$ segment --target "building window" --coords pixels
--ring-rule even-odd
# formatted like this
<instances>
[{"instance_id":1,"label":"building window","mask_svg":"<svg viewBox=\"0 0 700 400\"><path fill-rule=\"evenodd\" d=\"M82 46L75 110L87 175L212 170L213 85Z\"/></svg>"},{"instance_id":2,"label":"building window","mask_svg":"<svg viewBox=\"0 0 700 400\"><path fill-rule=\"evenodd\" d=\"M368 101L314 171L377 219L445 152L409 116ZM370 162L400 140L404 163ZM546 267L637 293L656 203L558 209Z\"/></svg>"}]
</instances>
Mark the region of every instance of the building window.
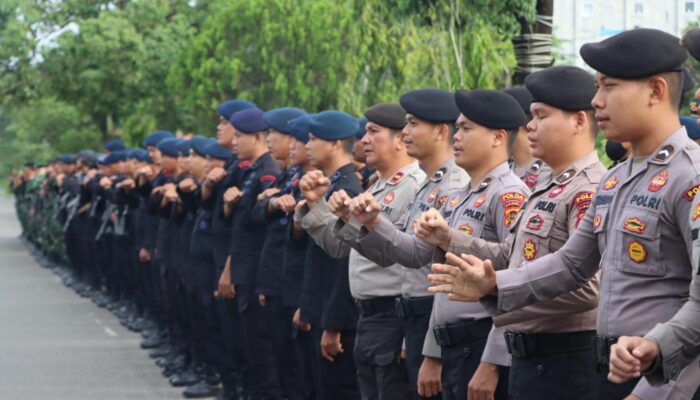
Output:
<instances>
[{"instance_id":1,"label":"building window","mask_svg":"<svg viewBox=\"0 0 700 400\"><path fill-rule=\"evenodd\" d=\"M638 16L643 15L644 15L644 2L640 1L635 1L634 3L633 10L633 14Z\"/></svg>"},{"instance_id":2,"label":"building window","mask_svg":"<svg viewBox=\"0 0 700 400\"><path fill-rule=\"evenodd\" d=\"M583 4L582 15L584 18L589 17L593 17L594 13L594 5L592 2L588 2Z\"/></svg>"},{"instance_id":3,"label":"building window","mask_svg":"<svg viewBox=\"0 0 700 400\"><path fill-rule=\"evenodd\" d=\"M684 9L686 14L694 14L695 12L695 0L686 0Z\"/></svg>"}]
</instances>

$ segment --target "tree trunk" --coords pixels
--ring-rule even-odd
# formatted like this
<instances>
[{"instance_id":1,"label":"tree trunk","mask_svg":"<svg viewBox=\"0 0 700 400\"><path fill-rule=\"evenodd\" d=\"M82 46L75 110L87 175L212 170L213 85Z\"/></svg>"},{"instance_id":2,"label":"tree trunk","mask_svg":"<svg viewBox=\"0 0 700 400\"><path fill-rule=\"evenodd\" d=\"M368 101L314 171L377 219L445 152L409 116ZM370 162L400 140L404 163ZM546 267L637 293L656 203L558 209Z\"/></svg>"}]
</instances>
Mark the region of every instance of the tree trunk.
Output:
<instances>
[{"instance_id":1,"label":"tree trunk","mask_svg":"<svg viewBox=\"0 0 700 400\"><path fill-rule=\"evenodd\" d=\"M516 54L517 66L513 78L513 85L521 85L527 76L531 73L551 66L553 62L551 50L552 40L552 22L554 5L552 0L537 0L536 8L537 20L533 23L527 20L522 16L518 18L521 26L521 31L520 35L512 39Z\"/></svg>"}]
</instances>

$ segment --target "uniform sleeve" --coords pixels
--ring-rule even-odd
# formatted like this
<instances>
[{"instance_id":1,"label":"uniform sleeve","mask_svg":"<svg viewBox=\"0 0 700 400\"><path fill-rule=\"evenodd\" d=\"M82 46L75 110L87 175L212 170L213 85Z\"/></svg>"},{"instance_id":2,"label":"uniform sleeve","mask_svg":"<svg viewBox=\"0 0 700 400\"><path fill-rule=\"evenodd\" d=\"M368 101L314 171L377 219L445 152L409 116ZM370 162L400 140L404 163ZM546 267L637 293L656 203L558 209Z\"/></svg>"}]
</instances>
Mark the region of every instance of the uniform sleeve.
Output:
<instances>
[{"instance_id":1,"label":"uniform sleeve","mask_svg":"<svg viewBox=\"0 0 700 400\"><path fill-rule=\"evenodd\" d=\"M681 308L672 319L665 323L656 325L646 336L658 343L662 359L661 368L646 378L653 384L661 384L666 382L670 379L676 379L681 370L687 365L700 353L700 307L700 239L698 235L700 227L700 219L696 213L700 213L700 196L696 195L689 209L689 216L685 218L687 230L694 239L689 247L691 252L691 262L693 270L693 277L690 288L690 298ZM681 204L676 204L676 207L688 206L688 201L683 198Z\"/></svg>"},{"instance_id":2,"label":"uniform sleeve","mask_svg":"<svg viewBox=\"0 0 700 400\"><path fill-rule=\"evenodd\" d=\"M511 358L508 352L503 329L493 326L489 333L485 347L482 356L481 361L502 366L510 366L511 362Z\"/></svg>"},{"instance_id":3,"label":"uniform sleeve","mask_svg":"<svg viewBox=\"0 0 700 400\"><path fill-rule=\"evenodd\" d=\"M243 208L242 213L238 214L241 216L241 225L244 226L254 227L265 223L265 219L262 220L256 219L255 208L257 201L257 196L264 191L274 185L278 178L274 171L266 170L261 172L261 176L257 178L255 182L251 186L249 194L245 192L238 205Z\"/></svg>"},{"instance_id":4,"label":"uniform sleeve","mask_svg":"<svg viewBox=\"0 0 700 400\"><path fill-rule=\"evenodd\" d=\"M348 243L340 240L333 234L333 228L338 218L328 210L326 200L322 199L315 207L304 214L301 218L301 226L315 242L320 247L330 256L334 258L343 258L349 255L351 247Z\"/></svg>"},{"instance_id":5,"label":"uniform sleeve","mask_svg":"<svg viewBox=\"0 0 700 400\"><path fill-rule=\"evenodd\" d=\"M436 325L434 315L431 311L431 313L429 321L429 325L424 342L422 353L425 356L436 358L441 358L441 348L436 339L434 333L433 329ZM435 302L433 302L433 310L435 307Z\"/></svg>"},{"instance_id":6,"label":"uniform sleeve","mask_svg":"<svg viewBox=\"0 0 700 400\"><path fill-rule=\"evenodd\" d=\"M388 220L382 216L378 225L372 232L363 227L358 234L357 239L358 250L362 255L383 267L387 267L397 263L409 268L416 269L423 267L431 261L434 249L434 246L411 234L400 231Z\"/></svg>"},{"instance_id":7,"label":"uniform sleeve","mask_svg":"<svg viewBox=\"0 0 700 400\"><path fill-rule=\"evenodd\" d=\"M508 235L502 243L492 242L487 241L481 238L474 237L453 228L451 238L447 251L451 252L458 255L463 253L470 254L482 259L488 259L492 261L493 265L496 270L507 269L510 256L510 251L515 238L514 234Z\"/></svg>"},{"instance_id":8,"label":"uniform sleeve","mask_svg":"<svg viewBox=\"0 0 700 400\"><path fill-rule=\"evenodd\" d=\"M583 286L595 275L599 267L600 255L597 240L593 231L593 217L596 205L592 205L581 221L579 227L562 248L555 252L528 263L524 262L517 268L497 271L496 276L498 295L496 300L491 296L482 299L482 304L489 309L498 313L506 312L521 308L537 301L549 300Z\"/></svg>"}]
</instances>

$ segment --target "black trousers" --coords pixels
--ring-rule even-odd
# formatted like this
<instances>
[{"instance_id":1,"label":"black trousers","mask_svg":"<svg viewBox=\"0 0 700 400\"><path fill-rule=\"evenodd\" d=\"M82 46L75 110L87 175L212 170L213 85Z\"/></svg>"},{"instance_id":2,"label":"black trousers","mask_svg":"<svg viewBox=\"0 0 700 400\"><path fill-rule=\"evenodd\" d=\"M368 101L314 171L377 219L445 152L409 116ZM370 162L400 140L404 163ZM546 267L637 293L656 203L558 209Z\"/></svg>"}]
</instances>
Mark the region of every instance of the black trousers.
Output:
<instances>
[{"instance_id":1,"label":"black trousers","mask_svg":"<svg viewBox=\"0 0 700 400\"><path fill-rule=\"evenodd\" d=\"M272 317L272 313L266 307L262 307L259 302L253 286L245 285L236 285L236 297L240 317L244 347L247 360L248 382L248 387L252 389L252 395L268 399L282 399L283 397L278 373L268 324Z\"/></svg>"},{"instance_id":2,"label":"black trousers","mask_svg":"<svg viewBox=\"0 0 700 400\"><path fill-rule=\"evenodd\" d=\"M510 370L509 391L512 400L597 400L597 379L594 360L590 350L580 351L542 357L535 357L524 359L513 358Z\"/></svg>"},{"instance_id":3,"label":"black trousers","mask_svg":"<svg viewBox=\"0 0 700 400\"><path fill-rule=\"evenodd\" d=\"M323 329L317 325L312 325L312 334L313 336L312 347L314 351L313 355L318 375L316 390L316 400L360 400L360 394L357 379L357 372L354 360L353 351L356 333L355 331L341 331L341 342L344 352L336 355L333 362L331 362L322 357L321 349L320 345Z\"/></svg>"},{"instance_id":4,"label":"black trousers","mask_svg":"<svg viewBox=\"0 0 700 400\"><path fill-rule=\"evenodd\" d=\"M406 364L408 376L408 383L412 399L419 399L417 388L417 381L419 370L423 361L423 347L429 328L430 313L420 315L412 316L403 320L405 338L406 356ZM433 400L438 400L442 397L440 395L429 398Z\"/></svg>"},{"instance_id":5,"label":"black trousers","mask_svg":"<svg viewBox=\"0 0 700 400\"><path fill-rule=\"evenodd\" d=\"M641 378L634 379L621 384L617 384L609 381L607 377L609 372L609 368L608 365L598 364L593 368L597 371L597 382L598 400L620 400L630 395Z\"/></svg>"},{"instance_id":6,"label":"black trousers","mask_svg":"<svg viewBox=\"0 0 700 400\"><path fill-rule=\"evenodd\" d=\"M293 307L285 306L281 297L266 297L266 308L271 316L269 323L276 364L277 372L280 378L280 383L286 398L290 400L301 400L306 399L309 393L308 384L302 372L302 367L301 360L298 348L295 344L295 329L292 324L292 320L295 309Z\"/></svg>"},{"instance_id":7,"label":"black trousers","mask_svg":"<svg viewBox=\"0 0 700 400\"><path fill-rule=\"evenodd\" d=\"M357 325L357 333L354 351L354 356L358 372L358 383L363 400L405 400L409 398L406 364L400 357L404 334L403 329L403 321L393 313L386 313L365 317L361 316Z\"/></svg>"},{"instance_id":8,"label":"black trousers","mask_svg":"<svg viewBox=\"0 0 700 400\"><path fill-rule=\"evenodd\" d=\"M467 399L468 388L468 384L478 367L486 344L486 338L470 341L462 345L450 346L442 346L442 383L443 387L442 398L446 400L462 400ZM504 367L499 367L499 379L494 398L497 400L508 400L508 368Z\"/></svg>"}]
</instances>

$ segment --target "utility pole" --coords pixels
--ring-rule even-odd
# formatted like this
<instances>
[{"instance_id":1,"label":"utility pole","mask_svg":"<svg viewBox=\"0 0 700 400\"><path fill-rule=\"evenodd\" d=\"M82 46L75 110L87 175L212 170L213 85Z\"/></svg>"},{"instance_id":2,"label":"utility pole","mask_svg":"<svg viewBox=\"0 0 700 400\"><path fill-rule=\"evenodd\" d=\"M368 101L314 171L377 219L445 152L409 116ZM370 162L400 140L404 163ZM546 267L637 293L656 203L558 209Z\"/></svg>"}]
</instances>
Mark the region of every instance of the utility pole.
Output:
<instances>
[{"instance_id":1,"label":"utility pole","mask_svg":"<svg viewBox=\"0 0 700 400\"><path fill-rule=\"evenodd\" d=\"M553 20L554 0L537 0L536 7L536 19L533 23L522 16L518 16L521 28L520 35L513 38L512 42L514 46L517 63L516 71L513 76L513 84L519 85L523 83L526 76L533 72L546 68L552 65L553 61L552 54L552 28Z\"/></svg>"}]
</instances>

